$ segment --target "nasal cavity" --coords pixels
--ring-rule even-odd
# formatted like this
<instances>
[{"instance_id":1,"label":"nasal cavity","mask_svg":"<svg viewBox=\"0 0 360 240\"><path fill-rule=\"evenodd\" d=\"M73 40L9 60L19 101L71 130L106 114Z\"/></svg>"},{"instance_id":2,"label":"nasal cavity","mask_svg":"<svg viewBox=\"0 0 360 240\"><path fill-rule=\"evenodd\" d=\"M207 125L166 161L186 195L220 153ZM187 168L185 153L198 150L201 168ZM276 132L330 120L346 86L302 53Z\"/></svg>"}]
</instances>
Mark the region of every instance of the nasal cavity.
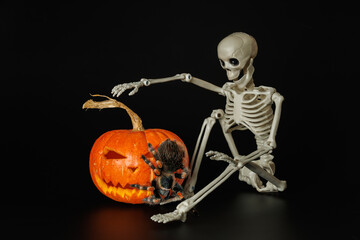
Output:
<instances>
[{"instance_id":1,"label":"nasal cavity","mask_svg":"<svg viewBox=\"0 0 360 240\"><path fill-rule=\"evenodd\" d=\"M109 150L105 155L106 158L109 159L125 159L126 157L112 150Z\"/></svg>"}]
</instances>

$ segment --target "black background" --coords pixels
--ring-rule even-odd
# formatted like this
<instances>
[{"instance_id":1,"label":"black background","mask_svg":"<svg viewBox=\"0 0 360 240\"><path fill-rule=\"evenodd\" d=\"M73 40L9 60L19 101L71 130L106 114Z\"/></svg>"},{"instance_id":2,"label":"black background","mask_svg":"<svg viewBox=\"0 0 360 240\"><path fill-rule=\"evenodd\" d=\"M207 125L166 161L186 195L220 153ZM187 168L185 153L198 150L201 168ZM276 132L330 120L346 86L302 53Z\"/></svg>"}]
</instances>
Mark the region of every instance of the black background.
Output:
<instances>
[{"instance_id":1,"label":"black background","mask_svg":"<svg viewBox=\"0 0 360 240\"><path fill-rule=\"evenodd\" d=\"M359 70L354 66L358 15L351 6L342 3L322 4L316 1L299 3L242 1L230 2L199 1L191 4L177 2L133 2L124 4L105 1L91 4L76 2L71 3L31 4L1 4L2 68L1 104L3 111L2 177L3 215L6 228L16 240L23 236L44 239L200 239L311 239L359 239L358 230L360 215L356 194L358 183L358 159L349 157L349 124L345 124L345 116L356 113L346 108L352 98L348 93L354 85L354 74ZM275 194L260 194L244 183L237 180L236 174L205 199L189 214L187 223L176 222L163 225L152 222L149 218L155 213L172 211L177 204L163 206L129 205L115 202L100 194L91 181L88 169L88 157L93 142L103 133L110 130L132 128L124 110L82 110L81 106L90 97L89 92L110 95L111 88L120 83L137 81L144 77L151 78L164 77L186 72L220 86L227 81L226 74L217 61L216 49L218 42L227 35L237 31L247 32L256 38L260 50L254 62L256 85L274 86L285 98L277 139L278 148L274 151L277 177L288 181L288 190ZM127 92L118 98L142 117L145 128L160 128L172 131L183 139L191 155L203 120L215 109L224 108L225 98L181 81L141 88L135 96L129 97ZM198 191L222 172L227 164L204 159L197 187ZM255 140L250 132L234 132L240 154L246 154L255 149ZM229 151L218 124L211 133L207 150Z\"/></svg>"}]
</instances>

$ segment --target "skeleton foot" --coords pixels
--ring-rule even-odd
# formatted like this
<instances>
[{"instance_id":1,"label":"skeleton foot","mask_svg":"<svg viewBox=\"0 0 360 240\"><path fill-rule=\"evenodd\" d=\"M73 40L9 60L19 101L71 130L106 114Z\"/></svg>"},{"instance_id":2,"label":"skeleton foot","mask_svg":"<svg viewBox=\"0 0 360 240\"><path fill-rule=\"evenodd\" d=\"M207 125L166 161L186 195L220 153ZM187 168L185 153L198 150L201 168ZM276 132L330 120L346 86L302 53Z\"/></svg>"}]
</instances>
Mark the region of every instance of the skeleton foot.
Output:
<instances>
[{"instance_id":1,"label":"skeleton foot","mask_svg":"<svg viewBox=\"0 0 360 240\"><path fill-rule=\"evenodd\" d=\"M264 185L260 178L257 174L246 168L242 168L241 170L240 168L239 180L245 182L253 187L259 192L263 193L268 192L275 192L282 191L286 188L286 184L283 180L282 182L284 182L284 188L279 188L275 186L275 185L268 181L264 187Z\"/></svg>"},{"instance_id":2,"label":"skeleton foot","mask_svg":"<svg viewBox=\"0 0 360 240\"><path fill-rule=\"evenodd\" d=\"M276 186L269 182L267 182L266 187L258 188L257 189L258 192L278 192L279 190Z\"/></svg>"},{"instance_id":3,"label":"skeleton foot","mask_svg":"<svg viewBox=\"0 0 360 240\"><path fill-rule=\"evenodd\" d=\"M260 179L257 174L253 173L253 172L246 168L242 168L241 170L240 168L239 180L242 181L246 182L247 184L252 186L253 187L257 190L258 190L264 187L261 180Z\"/></svg>"},{"instance_id":4,"label":"skeleton foot","mask_svg":"<svg viewBox=\"0 0 360 240\"><path fill-rule=\"evenodd\" d=\"M169 213L163 214L158 214L151 217L152 220L159 223L165 223L177 220L184 222L186 221L187 213L193 206L190 206L192 202L191 200L186 200L178 205L174 211Z\"/></svg>"},{"instance_id":5,"label":"skeleton foot","mask_svg":"<svg viewBox=\"0 0 360 240\"><path fill-rule=\"evenodd\" d=\"M183 222L187 221L186 220L186 212L182 212L178 210L176 210L174 211L169 213L163 214L158 214L151 217L152 220L159 223L167 223L173 221L179 220Z\"/></svg>"}]
</instances>

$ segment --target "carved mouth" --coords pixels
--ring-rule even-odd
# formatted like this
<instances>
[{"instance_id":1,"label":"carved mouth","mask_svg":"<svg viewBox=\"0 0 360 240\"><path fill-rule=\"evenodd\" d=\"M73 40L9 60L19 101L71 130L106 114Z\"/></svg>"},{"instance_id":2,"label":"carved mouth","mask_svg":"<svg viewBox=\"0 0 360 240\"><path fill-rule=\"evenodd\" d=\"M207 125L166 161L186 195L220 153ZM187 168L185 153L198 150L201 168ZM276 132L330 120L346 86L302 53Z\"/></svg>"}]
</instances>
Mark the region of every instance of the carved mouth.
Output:
<instances>
[{"instance_id":1,"label":"carved mouth","mask_svg":"<svg viewBox=\"0 0 360 240\"><path fill-rule=\"evenodd\" d=\"M107 183L96 174L95 175L95 179L97 184L105 194L110 194L115 197L124 199L129 200L130 200L130 198L138 197L142 198L150 196L152 193L152 191L145 190L141 190L131 187L130 188L130 184L127 184L127 185L123 187L119 184L118 185L114 186L111 181Z\"/></svg>"}]
</instances>

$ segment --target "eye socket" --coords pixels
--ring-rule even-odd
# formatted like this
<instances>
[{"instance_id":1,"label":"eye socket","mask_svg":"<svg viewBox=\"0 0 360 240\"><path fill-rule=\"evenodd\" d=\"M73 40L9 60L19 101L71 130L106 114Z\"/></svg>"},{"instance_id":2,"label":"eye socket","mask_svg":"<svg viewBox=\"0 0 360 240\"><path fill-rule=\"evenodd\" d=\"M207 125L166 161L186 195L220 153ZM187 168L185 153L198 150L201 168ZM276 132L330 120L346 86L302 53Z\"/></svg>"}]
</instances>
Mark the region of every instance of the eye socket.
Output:
<instances>
[{"instance_id":1,"label":"eye socket","mask_svg":"<svg viewBox=\"0 0 360 240\"><path fill-rule=\"evenodd\" d=\"M229 61L231 64L231 65L235 66L239 64L239 61L238 60L234 58L230 58Z\"/></svg>"},{"instance_id":2,"label":"eye socket","mask_svg":"<svg viewBox=\"0 0 360 240\"><path fill-rule=\"evenodd\" d=\"M224 61L220 59L219 59L221 66L224 67L225 65Z\"/></svg>"}]
</instances>

